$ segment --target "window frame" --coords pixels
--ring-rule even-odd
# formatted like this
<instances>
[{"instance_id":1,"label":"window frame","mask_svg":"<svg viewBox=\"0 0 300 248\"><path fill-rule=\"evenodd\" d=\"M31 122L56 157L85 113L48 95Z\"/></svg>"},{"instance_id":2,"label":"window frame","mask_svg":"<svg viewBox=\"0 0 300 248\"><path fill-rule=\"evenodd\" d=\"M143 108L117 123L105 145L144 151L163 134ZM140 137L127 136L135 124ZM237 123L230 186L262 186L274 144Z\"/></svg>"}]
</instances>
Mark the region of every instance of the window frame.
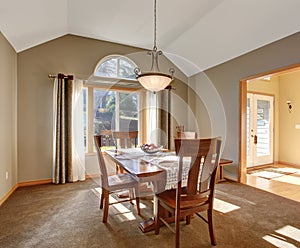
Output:
<instances>
[{"instance_id":1,"label":"window frame","mask_svg":"<svg viewBox=\"0 0 300 248\"><path fill-rule=\"evenodd\" d=\"M119 77L120 61L122 59L126 61L132 65L133 72L137 65L129 58L123 55L116 54L112 54L104 57L99 61L95 67L93 74L91 78L91 83L87 81L84 85L84 87L87 91L87 100L86 105L87 111L86 116L87 120L86 125L87 132L86 133L86 146L85 150L87 155L91 154L91 155L95 154L94 147L94 142L93 138L94 134L94 90L96 89L112 91L116 91L117 95L116 102L119 96L119 92L129 93L134 91L135 93L139 94L138 119L138 129L139 133L138 142L141 143L146 140L146 126L145 128L146 118L145 110L146 102L146 93L145 89L141 88L139 84L136 79L130 77L126 78ZM116 69L116 73L117 77L101 76L97 75L97 71L100 66L104 63L111 59L117 59ZM113 85L108 86L106 82L115 82L116 80L128 84L129 87L124 87L117 83ZM116 106L120 107L118 106L120 105L116 103ZM117 128L118 128L119 124L116 124ZM119 118L118 114L115 115ZM95 80L95 82L92 81Z\"/></svg>"},{"instance_id":2,"label":"window frame","mask_svg":"<svg viewBox=\"0 0 300 248\"><path fill-rule=\"evenodd\" d=\"M122 88L109 88L101 86L89 85L87 84L83 86L87 89L87 132L86 136L87 135L86 139L87 139L86 155L93 154L95 154L94 147L94 143L93 139L94 133L94 90L96 89L103 90L116 91L118 96L121 93L134 93L139 95L138 116L138 128L139 134L138 143L142 143L143 140L145 140L145 124L144 126L145 120L145 115L144 111L145 105L145 92L141 90Z\"/></svg>"},{"instance_id":3,"label":"window frame","mask_svg":"<svg viewBox=\"0 0 300 248\"><path fill-rule=\"evenodd\" d=\"M134 69L138 67L133 60L123 55L116 54L112 54L104 57L99 61L95 67L93 74L96 77L107 79L110 80L108 79L115 80L113 79L124 80L137 81L136 79L129 77L120 77L120 60L122 59L126 61L133 66L132 68L134 74ZM116 76L109 76L97 75L97 71L98 69L101 65L109 60L112 60L115 59L117 60L116 67Z\"/></svg>"}]
</instances>

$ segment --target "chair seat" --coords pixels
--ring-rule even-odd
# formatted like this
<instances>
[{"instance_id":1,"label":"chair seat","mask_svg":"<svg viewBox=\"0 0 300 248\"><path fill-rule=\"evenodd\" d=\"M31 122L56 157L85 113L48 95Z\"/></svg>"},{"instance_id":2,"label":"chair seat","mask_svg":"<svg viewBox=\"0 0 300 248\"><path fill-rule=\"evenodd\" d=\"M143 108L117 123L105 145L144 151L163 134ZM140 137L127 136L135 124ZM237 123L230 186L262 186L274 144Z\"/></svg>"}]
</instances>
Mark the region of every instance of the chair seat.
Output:
<instances>
[{"instance_id":1,"label":"chair seat","mask_svg":"<svg viewBox=\"0 0 300 248\"><path fill-rule=\"evenodd\" d=\"M138 183L137 181L128 174L118 174L114 175L108 176L108 190L110 191L127 188L133 187L134 185Z\"/></svg>"},{"instance_id":2,"label":"chair seat","mask_svg":"<svg viewBox=\"0 0 300 248\"><path fill-rule=\"evenodd\" d=\"M94 139L95 145L97 149L97 155L99 164L101 180L100 181L100 185L102 190L101 194L100 205L100 209L103 209L104 205L103 219L103 223L106 223L108 218L108 213L109 205L122 202L129 201L132 203L132 199L135 197L138 215L140 215L139 196L138 181L136 180L128 174L120 174L109 176L107 170L104 158L101 149L102 135L94 135ZM122 190L126 190L124 189L129 190L129 199L125 199L121 201L118 201L110 203L109 200L109 194Z\"/></svg>"},{"instance_id":3,"label":"chair seat","mask_svg":"<svg viewBox=\"0 0 300 248\"><path fill-rule=\"evenodd\" d=\"M199 207L204 205L209 202L208 201L209 198L205 195L203 197L203 194L189 196L185 194L183 194L181 198L181 200L180 209L183 210L189 208L194 208ZM170 208L175 210L176 206L176 189L170 189L172 190L167 190L161 193L156 195L157 198L166 204Z\"/></svg>"},{"instance_id":4,"label":"chair seat","mask_svg":"<svg viewBox=\"0 0 300 248\"><path fill-rule=\"evenodd\" d=\"M213 221L212 217L213 213L213 205L214 191L216 179L216 174L219 163L220 157L221 140L218 136L217 138L197 139L177 138L174 140L175 144L175 150L176 154L179 158L178 169L178 177L176 189L169 190L155 194L156 199L155 218L155 234L159 234L160 225L165 225L174 231L174 227L169 224L175 221L175 247L180 248L180 221L185 219L186 224L190 224L192 216L195 214L199 215L208 225L209 232L212 246L216 244L213 229ZM184 158L189 158L190 162L188 176L185 187L183 187L182 182L183 162ZM207 220L198 214L203 211L207 211Z\"/></svg>"}]
</instances>

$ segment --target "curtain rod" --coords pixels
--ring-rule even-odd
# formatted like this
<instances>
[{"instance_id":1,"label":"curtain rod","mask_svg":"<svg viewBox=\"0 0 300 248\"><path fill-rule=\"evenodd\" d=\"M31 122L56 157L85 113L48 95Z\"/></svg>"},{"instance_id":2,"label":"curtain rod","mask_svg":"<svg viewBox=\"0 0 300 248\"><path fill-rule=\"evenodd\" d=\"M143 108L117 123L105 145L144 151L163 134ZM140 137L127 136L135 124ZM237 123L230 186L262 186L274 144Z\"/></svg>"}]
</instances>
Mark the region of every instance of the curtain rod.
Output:
<instances>
[{"instance_id":1,"label":"curtain rod","mask_svg":"<svg viewBox=\"0 0 300 248\"><path fill-rule=\"evenodd\" d=\"M54 79L60 76L63 78L69 78L69 77L73 78L73 75L65 75L60 73L57 75L48 74L48 78L50 79Z\"/></svg>"},{"instance_id":2,"label":"curtain rod","mask_svg":"<svg viewBox=\"0 0 300 248\"><path fill-rule=\"evenodd\" d=\"M48 78L50 79L54 79L57 78L57 75L48 74Z\"/></svg>"},{"instance_id":3,"label":"curtain rod","mask_svg":"<svg viewBox=\"0 0 300 248\"><path fill-rule=\"evenodd\" d=\"M72 77L72 81L74 78L74 76L72 75L66 75L59 73L61 74L56 75L50 74L48 74L48 78L51 79L59 78L58 77L58 75L62 75L63 78L67 78ZM87 81L86 79L78 78L76 79L83 80L84 82Z\"/></svg>"}]
</instances>

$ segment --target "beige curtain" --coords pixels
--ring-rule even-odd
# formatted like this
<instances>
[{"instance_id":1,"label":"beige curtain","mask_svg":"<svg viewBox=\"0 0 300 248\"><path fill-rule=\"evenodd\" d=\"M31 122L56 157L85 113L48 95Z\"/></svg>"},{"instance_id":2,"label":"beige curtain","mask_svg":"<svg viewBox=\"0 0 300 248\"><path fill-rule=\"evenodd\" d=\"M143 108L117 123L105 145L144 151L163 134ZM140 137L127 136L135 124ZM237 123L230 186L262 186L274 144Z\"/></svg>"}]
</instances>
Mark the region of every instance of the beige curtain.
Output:
<instances>
[{"instance_id":1,"label":"beige curtain","mask_svg":"<svg viewBox=\"0 0 300 248\"><path fill-rule=\"evenodd\" d=\"M159 108L158 115L158 127L161 131L159 136L158 139L160 140L160 144L163 144L165 148L171 149L173 142L172 132L171 121L172 120L171 113L171 87L169 87L164 90L158 92L158 104Z\"/></svg>"},{"instance_id":2,"label":"beige curtain","mask_svg":"<svg viewBox=\"0 0 300 248\"><path fill-rule=\"evenodd\" d=\"M72 174L72 108L73 80L73 76L65 76L62 74L58 74L58 76L54 83L54 94L53 98L54 104L54 163L54 169L53 182L56 184L61 184L73 181Z\"/></svg>"},{"instance_id":3,"label":"beige curtain","mask_svg":"<svg viewBox=\"0 0 300 248\"><path fill-rule=\"evenodd\" d=\"M152 93L154 92L147 91L146 96L146 112L147 134L146 141L147 143L151 143L158 144L158 127L159 129L158 122L158 109L157 94Z\"/></svg>"},{"instance_id":4,"label":"beige curtain","mask_svg":"<svg viewBox=\"0 0 300 248\"><path fill-rule=\"evenodd\" d=\"M154 93L147 90L146 97L146 112L147 134L147 143L152 143L164 146L166 148L170 149L172 141L171 118L171 89L169 86L167 89Z\"/></svg>"}]
</instances>

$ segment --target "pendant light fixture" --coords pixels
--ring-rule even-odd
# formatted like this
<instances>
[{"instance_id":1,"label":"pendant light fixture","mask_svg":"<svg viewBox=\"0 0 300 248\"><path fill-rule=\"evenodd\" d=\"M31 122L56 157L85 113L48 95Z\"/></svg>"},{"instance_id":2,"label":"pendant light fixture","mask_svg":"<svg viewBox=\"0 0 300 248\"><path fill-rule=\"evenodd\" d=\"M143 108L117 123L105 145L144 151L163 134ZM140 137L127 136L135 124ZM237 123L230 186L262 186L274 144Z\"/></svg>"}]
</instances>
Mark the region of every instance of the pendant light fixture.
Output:
<instances>
[{"instance_id":1,"label":"pendant light fixture","mask_svg":"<svg viewBox=\"0 0 300 248\"><path fill-rule=\"evenodd\" d=\"M135 68L135 72L136 76L137 79L144 88L148 90L153 92L157 92L166 88L170 83L173 79L173 75L175 71L172 67L169 71L170 74L167 74L160 72L158 64L158 56L163 55L162 51L158 51L156 43L156 4L157 0L154 0L154 45L152 50L146 54L151 55L152 63L150 71L142 73L140 69L141 68Z\"/></svg>"}]
</instances>

